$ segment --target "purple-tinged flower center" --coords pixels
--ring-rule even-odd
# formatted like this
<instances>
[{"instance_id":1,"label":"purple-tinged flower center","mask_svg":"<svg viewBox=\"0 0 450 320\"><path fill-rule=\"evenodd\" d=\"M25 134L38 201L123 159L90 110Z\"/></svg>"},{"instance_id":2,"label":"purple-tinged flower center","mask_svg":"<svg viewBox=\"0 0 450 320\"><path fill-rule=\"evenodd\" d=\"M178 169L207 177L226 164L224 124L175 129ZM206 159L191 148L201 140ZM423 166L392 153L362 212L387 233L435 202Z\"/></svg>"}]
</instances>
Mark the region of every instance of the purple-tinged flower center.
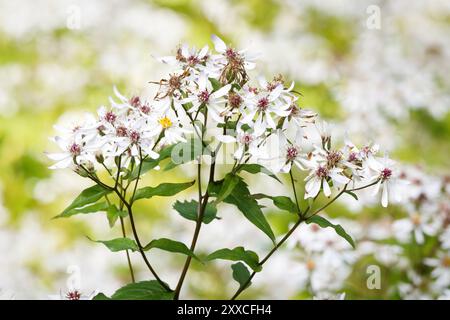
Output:
<instances>
[{"instance_id":1,"label":"purple-tinged flower center","mask_svg":"<svg viewBox=\"0 0 450 320\"><path fill-rule=\"evenodd\" d=\"M116 135L119 137L126 137L127 135L127 128L123 127L125 126L121 126L116 129Z\"/></svg>"},{"instance_id":2,"label":"purple-tinged flower center","mask_svg":"<svg viewBox=\"0 0 450 320\"><path fill-rule=\"evenodd\" d=\"M131 140L133 143L137 143L138 142L140 138L140 134L136 131L131 131L129 136Z\"/></svg>"},{"instance_id":3,"label":"purple-tinged flower center","mask_svg":"<svg viewBox=\"0 0 450 320\"><path fill-rule=\"evenodd\" d=\"M192 66L194 66L199 63L199 60L197 56L192 55L187 58L187 63Z\"/></svg>"},{"instance_id":4,"label":"purple-tinged flower center","mask_svg":"<svg viewBox=\"0 0 450 320\"><path fill-rule=\"evenodd\" d=\"M342 158L342 153L339 151L333 150L329 152L327 156L327 165L331 168L335 166Z\"/></svg>"},{"instance_id":5,"label":"purple-tinged flower center","mask_svg":"<svg viewBox=\"0 0 450 320\"><path fill-rule=\"evenodd\" d=\"M69 300L80 300L81 298L81 293L79 291L75 290L73 291L71 291L66 294L66 298Z\"/></svg>"},{"instance_id":6,"label":"purple-tinged flower center","mask_svg":"<svg viewBox=\"0 0 450 320\"><path fill-rule=\"evenodd\" d=\"M209 101L210 93L206 90L203 91L198 94L198 98L201 103L207 103Z\"/></svg>"},{"instance_id":7,"label":"purple-tinged flower center","mask_svg":"<svg viewBox=\"0 0 450 320\"><path fill-rule=\"evenodd\" d=\"M249 134L248 135L247 133L243 135L240 140L242 144L247 145L249 145L253 140L253 136Z\"/></svg>"},{"instance_id":8,"label":"purple-tinged flower center","mask_svg":"<svg viewBox=\"0 0 450 320\"><path fill-rule=\"evenodd\" d=\"M357 159L357 154L355 152L351 152L348 157L348 162L353 162L357 161L358 157Z\"/></svg>"},{"instance_id":9,"label":"purple-tinged flower center","mask_svg":"<svg viewBox=\"0 0 450 320\"><path fill-rule=\"evenodd\" d=\"M145 114L148 115L151 111L151 107L147 104L143 104L140 108L140 111Z\"/></svg>"},{"instance_id":10,"label":"purple-tinged flower center","mask_svg":"<svg viewBox=\"0 0 450 320\"><path fill-rule=\"evenodd\" d=\"M287 160L292 161L296 159L298 155L298 151L299 152L298 148L294 146L291 146L287 148L286 155Z\"/></svg>"},{"instance_id":11,"label":"purple-tinged flower center","mask_svg":"<svg viewBox=\"0 0 450 320\"><path fill-rule=\"evenodd\" d=\"M243 100L242 99L239 94L234 93L230 93L228 100L230 105L233 109L240 107L240 104L241 106Z\"/></svg>"},{"instance_id":12,"label":"purple-tinged flower center","mask_svg":"<svg viewBox=\"0 0 450 320\"><path fill-rule=\"evenodd\" d=\"M388 180L392 175L392 170L388 168L384 168L381 172L381 179L384 180Z\"/></svg>"},{"instance_id":13,"label":"purple-tinged flower center","mask_svg":"<svg viewBox=\"0 0 450 320\"><path fill-rule=\"evenodd\" d=\"M117 117L115 113L111 111L108 111L105 115L105 117L104 117L106 121L110 123L114 123Z\"/></svg>"},{"instance_id":14,"label":"purple-tinged flower center","mask_svg":"<svg viewBox=\"0 0 450 320\"><path fill-rule=\"evenodd\" d=\"M74 143L70 146L69 151L72 155L72 156L76 156L80 155L81 151L81 146L78 144Z\"/></svg>"},{"instance_id":15,"label":"purple-tinged flower center","mask_svg":"<svg viewBox=\"0 0 450 320\"><path fill-rule=\"evenodd\" d=\"M261 111L263 111L267 110L267 109L269 105L269 101L267 97L262 97L264 98L259 99L257 105L258 109Z\"/></svg>"},{"instance_id":16,"label":"purple-tinged flower center","mask_svg":"<svg viewBox=\"0 0 450 320\"><path fill-rule=\"evenodd\" d=\"M254 87L250 87L249 86L248 91L256 95L257 93L258 95L259 90L258 92L258 88Z\"/></svg>"},{"instance_id":17,"label":"purple-tinged flower center","mask_svg":"<svg viewBox=\"0 0 450 320\"><path fill-rule=\"evenodd\" d=\"M136 108L139 107L141 103L140 100L139 96L133 96L130 100L130 105Z\"/></svg>"},{"instance_id":18,"label":"purple-tinged flower center","mask_svg":"<svg viewBox=\"0 0 450 320\"><path fill-rule=\"evenodd\" d=\"M227 48L225 52L226 57L229 59L236 59L238 57L238 53L232 48Z\"/></svg>"},{"instance_id":19,"label":"purple-tinged flower center","mask_svg":"<svg viewBox=\"0 0 450 320\"><path fill-rule=\"evenodd\" d=\"M321 178L326 178L328 175L328 170L327 168L323 166L319 166L317 170L316 171L316 175Z\"/></svg>"}]
</instances>

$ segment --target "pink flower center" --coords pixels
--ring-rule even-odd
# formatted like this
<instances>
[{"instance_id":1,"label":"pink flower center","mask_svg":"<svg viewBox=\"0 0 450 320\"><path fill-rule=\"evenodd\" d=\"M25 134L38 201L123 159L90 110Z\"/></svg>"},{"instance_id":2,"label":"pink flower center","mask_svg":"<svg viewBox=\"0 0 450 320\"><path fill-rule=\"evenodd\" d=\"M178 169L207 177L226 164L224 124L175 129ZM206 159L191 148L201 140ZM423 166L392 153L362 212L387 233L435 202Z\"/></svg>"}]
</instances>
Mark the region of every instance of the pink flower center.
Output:
<instances>
[{"instance_id":1,"label":"pink flower center","mask_svg":"<svg viewBox=\"0 0 450 320\"><path fill-rule=\"evenodd\" d=\"M351 152L348 157L348 162L353 162L357 160L357 154L355 152Z\"/></svg>"},{"instance_id":2,"label":"pink flower center","mask_svg":"<svg viewBox=\"0 0 450 320\"><path fill-rule=\"evenodd\" d=\"M75 291L68 292L66 295L66 298L69 300L80 300L81 296L81 293L79 291L75 290Z\"/></svg>"},{"instance_id":3,"label":"pink flower center","mask_svg":"<svg viewBox=\"0 0 450 320\"><path fill-rule=\"evenodd\" d=\"M210 93L206 90L203 91L198 94L198 98L201 103L207 103L209 101Z\"/></svg>"},{"instance_id":4,"label":"pink flower center","mask_svg":"<svg viewBox=\"0 0 450 320\"><path fill-rule=\"evenodd\" d=\"M187 58L187 63L192 66L194 66L199 63L199 59L196 56L192 55Z\"/></svg>"},{"instance_id":5,"label":"pink flower center","mask_svg":"<svg viewBox=\"0 0 450 320\"><path fill-rule=\"evenodd\" d=\"M81 146L78 144L74 143L70 146L69 151L72 155L72 156L76 156L80 155L81 151Z\"/></svg>"},{"instance_id":6,"label":"pink flower center","mask_svg":"<svg viewBox=\"0 0 450 320\"><path fill-rule=\"evenodd\" d=\"M130 100L130 105L136 108L139 107L141 103L140 100L139 96L133 96Z\"/></svg>"},{"instance_id":7,"label":"pink flower center","mask_svg":"<svg viewBox=\"0 0 450 320\"><path fill-rule=\"evenodd\" d=\"M137 143L138 142L140 138L140 134L139 133L135 131L131 131L130 135L129 136L131 140L133 143Z\"/></svg>"},{"instance_id":8,"label":"pink flower center","mask_svg":"<svg viewBox=\"0 0 450 320\"><path fill-rule=\"evenodd\" d=\"M392 175L392 170L388 168L384 168L381 172L381 179L384 180L388 180Z\"/></svg>"},{"instance_id":9,"label":"pink flower center","mask_svg":"<svg viewBox=\"0 0 450 320\"><path fill-rule=\"evenodd\" d=\"M119 137L126 137L127 135L127 131L128 133L127 129L123 126L121 126L116 129L116 135Z\"/></svg>"},{"instance_id":10,"label":"pink flower center","mask_svg":"<svg viewBox=\"0 0 450 320\"><path fill-rule=\"evenodd\" d=\"M230 106L234 109L235 108L241 107L240 106L242 103L242 99L238 94L232 93L229 96L229 102Z\"/></svg>"},{"instance_id":11,"label":"pink flower center","mask_svg":"<svg viewBox=\"0 0 450 320\"><path fill-rule=\"evenodd\" d=\"M327 156L327 163L330 168L334 167L342 158L342 153L339 151L333 150L329 152Z\"/></svg>"},{"instance_id":12,"label":"pink flower center","mask_svg":"<svg viewBox=\"0 0 450 320\"><path fill-rule=\"evenodd\" d=\"M231 48L227 48L225 54L228 59L236 59L238 57L238 53L233 49Z\"/></svg>"},{"instance_id":13,"label":"pink flower center","mask_svg":"<svg viewBox=\"0 0 450 320\"><path fill-rule=\"evenodd\" d=\"M147 115L150 113L151 109L151 107L147 104L145 104L140 107L141 112Z\"/></svg>"},{"instance_id":14,"label":"pink flower center","mask_svg":"<svg viewBox=\"0 0 450 320\"><path fill-rule=\"evenodd\" d=\"M241 140L240 138L242 144L247 145L248 145L253 141L253 137L249 134L244 134L241 138Z\"/></svg>"},{"instance_id":15,"label":"pink flower center","mask_svg":"<svg viewBox=\"0 0 450 320\"><path fill-rule=\"evenodd\" d=\"M114 123L117 117L114 112L110 111L106 113L104 118L105 118L106 121L110 123Z\"/></svg>"},{"instance_id":16,"label":"pink flower center","mask_svg":"<svg viewBox=\"0 0 450 320\"><path fill-rule=\"evenodd\" d=\"M267 110L269 103L269 101L267 97L264 97L260 99L259 98L257 106L260 111L264 111Z\"/></svg>"},{"instance_id":17,"label":"pink flower center","mask_svg":"<svg viewBox=\"0 0 450 320\"><path fill-rule=\"evenodd\" d=\"M289 161L292 161L296 159L298 155L298 148L294 147L295 146L290 146L289 148L288 146L286 157Z\"/></svg>"},{"instance_id":18,"label":"pink flower center","mask_svg":"<svg viewBox=\"0 0 450 320\"><path fill-rule=\"evenodd\" d=\"M328 175L328 169L326 167L320 166L319 167L316 171L316 175L321 178L326 178Z\"/></svg>"}]
</instances>

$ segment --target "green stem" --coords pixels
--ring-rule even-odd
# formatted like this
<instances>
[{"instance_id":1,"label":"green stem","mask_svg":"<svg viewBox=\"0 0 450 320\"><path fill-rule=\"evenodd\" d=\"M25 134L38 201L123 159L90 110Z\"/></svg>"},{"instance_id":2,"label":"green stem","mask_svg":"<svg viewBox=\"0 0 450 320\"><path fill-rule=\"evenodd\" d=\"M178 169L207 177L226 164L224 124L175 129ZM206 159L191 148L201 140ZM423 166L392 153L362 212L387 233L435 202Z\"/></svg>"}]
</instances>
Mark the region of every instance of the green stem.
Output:
<instances>
[{"instance_id":1,"label":"green stem","mask_svg":"<svg viewBox=\"0 0 450 320\"><path fill-rule=\"evenodd\" d=\"M291 170L289 172L291 182L295 199L296 204L299 216L300 215L302 214L300 208L298 199L296 190L294 176L293 178L292 167Z\"/></svg>"}]
</instances>

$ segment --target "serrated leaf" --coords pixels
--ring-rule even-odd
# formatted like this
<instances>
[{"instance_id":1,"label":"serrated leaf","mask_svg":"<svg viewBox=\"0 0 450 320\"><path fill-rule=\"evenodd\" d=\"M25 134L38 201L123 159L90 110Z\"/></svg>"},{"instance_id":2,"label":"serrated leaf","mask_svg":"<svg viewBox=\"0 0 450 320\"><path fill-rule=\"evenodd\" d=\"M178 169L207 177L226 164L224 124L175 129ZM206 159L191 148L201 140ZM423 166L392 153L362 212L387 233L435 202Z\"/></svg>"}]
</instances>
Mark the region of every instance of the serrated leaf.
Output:
<instances>
[{"instance_id":1,"label":"serrated leaf","mask_svg":"<svg viewBox=\"0 0 450 320\"><path fill-rule=\"evenodd\" d=\"M144 281L136 283L132 283L125 286L119 289L110 297L114 300L169 300L173 298L173 292L168 291L160 284L155 280L149 281Z\"/></svg>"},{"instance_id":2,"label":"serrated leaf","mask_svg":"<svg viewBox=\"0 0 450 320\"><path fill-rule=\"evenodd\" d=\"M137 190L133 200L134 201L145 198L148 199L155 196L172 196L192 186L196 181L190 181L192 182L180 183L163 183L155 187L145 187Z\"/></svg>"},{"instance_id":3,"label":"serrated leaf","mask_svg":"<svg viewBox=\"0 0 450 320\"><path fill-rule=\"evenodd\" d=\"M351 236L345 231L341 225L337 224L336 225L332 223L323 217L321 216L316 215L307 219L306 222L308 224L312 223L316 223L318 225L323 228L330 227L334 229L337 234L343 238L354 248L355 248L355 244Z\"/></svg>"},{"instance_id":4,"label":"serrated leaf","mask_svg":"<svg viewBox=\"0 0 450 320\"><path fill-rule=\"evenodd\" d=\"M259 271L263 268L259 264L259 259L258 255L254 252L250 250L246 250L242 247L237 247L233 249L223 248L225 249L220 249L212 253L205 258L209 261L211 260L218 259L236 261L243 261L251 268L255 271Z\"/></svg>"},{"instance_id":5,"label":"serrated leaf","mask_svg":"<svg viewBox=\"0 0 450 320\"><path fill-rule=\"evenodd\" d=\"M281 183L281 182L277 176L269 170L263 166L258 164L244 164L242 165L241 165L238 172L241 171L245 171L252 174L262 173L267 175L271 177Z\"/></svg>"},{"instance_id":6,"label":"serrated leaf","mask_svg":"<svg viewBox=\"0 0 450 320\"><path fill-rule=\"evenodd\" d=\"M110 251L115 252L122 251L126 250L137 251L139 250L138 246L134 240L127 238L121 237L123 238L118 238L110 240L95 240L89 239L93 241L104 244Z\"/></svg>"},{"instance_id":7,"label":"serrated leaf","mask_svg":"<svg viewBox=\"0 0 450 320\"><path fill-rule=\"evenodd\" d=\"M164 238L159 238L161 239L157 239L153 240L148 244L144 247L144 250L149 250L153 248L157 248L163 250L176 253L180 253L189 256L196 259L196 260L200 261L196 256L184 243L170 239Z\"/></svg>"},{"instance_id":8,"label":"serrated leaf","mask_svg":"<svg viewBox=\"0 0 450 320\"><path fill-rule=\"evenodd\" d=\"M249 271L246 266L243 263L239 262L237 263L232 265L231 267L233 272L232 273L233 279L237 281L239 284L241 289L242 288L244 287L244 289L251 285L250 281L247 285L246 283L250 277L251 276Z\"/></svg>"},{"instance_id":9,"label":"serrated leaf","mask_svg":"<svg viewBox=\"0 0 450 320\"><path fill-rule=\"evenodd\" d=\"M99 185L95 185L82 191L73 201L59 216L63 216L67 214L74 209L80 208L93 203L97 201L104 196L110 193L112 191L109 189L107 189Z\"/></svg>"},{"instance_id":10,"label":"serrated leaf","mask_svg":"<svg viewBox=\"0 0 450 320\"><path fill-rule=\"evenodd\" d=\"M185 202L176 201L173 207L180 215L189 220L196 221L198 212L198 203L195 199L190 201L183 201ZM203 219L203 223L207 224L216 219L220 219L216 217L217 213L217 209L212 203L208 203L206 207Z\"/></svg>"},{"instance_id":11,"label":"serrated leaf","mask_svg":"<svg viewBox=\"0 0 450 320\"><path fill-rule=\"evenodd\" d=\"M75 208L61 214L54 217L55 218L69 217L78 214L85 214L98 212L107 210L109 206L106 202L99 202L101 203L96 203L84 206L84 207L79 208Z\"/></svg>"}]
</instances>

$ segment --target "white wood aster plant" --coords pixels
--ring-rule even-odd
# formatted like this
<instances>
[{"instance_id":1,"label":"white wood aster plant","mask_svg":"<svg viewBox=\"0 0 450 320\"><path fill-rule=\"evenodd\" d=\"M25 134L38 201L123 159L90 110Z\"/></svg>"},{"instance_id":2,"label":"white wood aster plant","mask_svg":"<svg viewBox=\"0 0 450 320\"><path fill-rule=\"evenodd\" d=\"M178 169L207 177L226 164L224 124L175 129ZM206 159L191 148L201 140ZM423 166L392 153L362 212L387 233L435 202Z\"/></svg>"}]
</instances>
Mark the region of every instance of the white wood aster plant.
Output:
<instances>
[{"instance_id":1,"label":"white wood aster plant","mask_svg":"<svg viewBox=\"0 0 450 320\"><path fill-rule=\"evenodd\" d=\"M345 193L357 199L357 191L371 187L376 194L381 190L381 205L387 206L390 193L394 193L398 174L392 160L377 156L378 146L370 144L359 147L347 140L337 149L325 122L319 121L315 112L301 108L297 105L301 95L294 90L294 83L287 84L281 75L268 81L261 77L254 84L249 73L254 68L256 55L252 55L246 50L239 51L227 45L218 37L213 36L214 52L206 46L200 50L183 46L177 48L176 55L158 59L174 68L167 78L150 82L158 86L157 94L151 99L135 96L127 98L114 89L117 99L110 99L111 107L99 107L97 115L87 115L83 121L70 128L55 127L61 133L52 139L62 150L57 153L48 153L48 157L56 162L50 169L72 168L77 174L93 182L92 186L84 190L57 218L102 211L106 212L111 226L120 223L123 237L100 242L113 252L125 250L132 283L118 289L110 298L100 293L94 299L179 299L192 259L197 259L196 248L201 230L216 218L222 203L230 204L274 243L272 249L262 258L252 251L242 247L219 248L204 258L204 262L220 259L232 261L232 275L239 287L231 299L235 299L250 286L253 278L263 271L263 267L274 254L302 223L315 224L323 228L331 227L354 247L353 240L340 225L336 225L321 216L322 211ZM170 197L195 185L199 196L189 201L176 201L172 206L180 215L194 223L192 241L188 244L161 237L144 244L140 239L133 210L136 201L156 197ZM147 256L147 251L155 248L187 256L177 283L169 284L162 279ZM197 169L196 181L167 182L154 186L139 186L142 176L160 168L168 170L187 162L195 162ZM293 196L273 196L266 194L252 194L241 172L266 174L274 179L274 183L289 182ZM277 240L259 204L262 198L271 201L275 208L295 217L296 221L284 236ZM137 282L130 257L131 252L139 254L151 275L151 280ZM230 170L225 175L217 176L215 168L220 165ZM126 237L125 224L131 225L132 238ZM320 207L316 201L320 195L328 199ZM295 174L306 173L304 181L295 179ZM208 177L202 177L202 168L209 166ZM305 190L303 196L296 190Z\"/></svg>"}]
</instances>

